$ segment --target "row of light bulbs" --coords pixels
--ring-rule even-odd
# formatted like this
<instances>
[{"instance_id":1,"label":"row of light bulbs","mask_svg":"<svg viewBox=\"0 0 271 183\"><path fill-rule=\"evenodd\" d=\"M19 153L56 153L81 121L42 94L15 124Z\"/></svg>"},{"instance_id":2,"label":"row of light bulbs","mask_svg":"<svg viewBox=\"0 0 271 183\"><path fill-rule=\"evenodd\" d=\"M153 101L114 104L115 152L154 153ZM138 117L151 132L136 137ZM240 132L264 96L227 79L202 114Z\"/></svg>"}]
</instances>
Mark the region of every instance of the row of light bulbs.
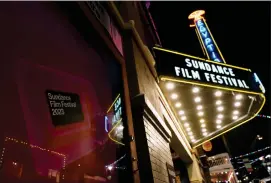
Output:
<instances>
[{"instance_id":1,"label":"row of light bulbs","mask_svg":"<svg viewBox=\"0 0 271 183\"><path fill-rule=\"evenodd\" d=\"M194 142L196 141L193 132L192 133L190 125L187 121L187 116L186 118L184 110L179 110L178 114L182 117L179 118L183 121L184 121L184 126L191 141ZM203 135L207 135L206 125L203 123L205 122L204 119L202 119L200 120L202 129ZM198 114L199 116L203 116L205 112L201 111L203 109L202 105L198 105L197 108L197 110L199 110ZM168 82L166 86L168 90L171 90L175 88L174 84L170 82ZM176 93L172 93L171 95L171 99L174 100L175 100L179 97L178 96ZM194 101L199 104L201 102L201 98L198 96L196 97L195 97ZM196 87L192 89L193 94L194 93L198 93L200 88ZM182 103L178 102L174 104L176 108L180 108Z\"/></svg>"},{"instance_id":2,"label":"row of light bulbs","mask_svg":"<svg viewBox=\"0 0 271 183\"><path fill-rule=\"evenodd\" d=\"M202 117L204 114L203 110L202 112L203 107L204 106L200 105L201 99L201 97L197 96L194 99L194 101L197 105L196 110L197 108L198 112L197 115L201 118L199 121L201 124L201 128L202 134L203 136L207 136L208 134L206 127L205 121ZM195 143L195 139L192 131L188 122L186 122L187 118L185 115L185 114L184 110L179 110L178 114L182 117L179 118L183 121L184 121L184 125L189 136L191 141ZM221 128L222 119L224 118L224 115L220 113L224 110L224 107L222 106L222 102L221 100L217 100L215 104L216 104L217 108L217 111L220 112L217 116L216 122L217 124L217 126L216 126L218 129ZM235 97L236 100L234 104L235 107L239 107L241 106L241 102L239 101L244 97L240 94L237 94ZM166 88L169 90L173 90L175 87L174 83L170 82L169 81L166 85ZM234 110L232 119L234 120L238 119L239 110ZM194 87L191 91L195 94L199 93L200 89L198 87ZM170 97L171 97L172 100L174 100L178 99L179 96L175 93L172 93ZM217 91L214 93L215 97L220 97L222 96L222 92L221 91ZM182 106L180 102L176 102L175 105L176 108L180 108Z\"/></svg>"},{"instance_id":3,"label":"row of light bulbs","mask_svg":"<svg viewBox=\"0 0 271 183\"><path fill-rule=\"evenodd\" d=\"M202 134L203 136L207 136L208 134L208 132L206 128L205 120L203 118L204 112L202 111L203 107L200 103L201 103L201 97L197 96L194 99L194 101L197 105L196 110L197 108L198 112L197 114L200 118L199 120ZM192 91L196 96L199 93L200 89L198 87L194 87L192 90Z\"/></svg>"},{"instance_id":4,"label":"row of light bulbs","mask_svg":"<svg viewBox=\"0 0 271 183\"><path fill-rule=\"evenodd\" d=\"M224 118L223 114L219 113L216 120L217 126L216 126L218 129L221 128L222 119ZM241 106L241 102L239 101L244 97L240 94L237 94L235 97L236 102L235 100L234 106L237 107ZM222 102L221 100L217 100L216 103L217 107L217 111L220 112L222 112L224 109L223 105L222 107ZM235 110L233 111L233 115L232 119L234 120L238 119L239 110ZM215 94L216 97L220 97L222 96L222 92L220 91L216 91Z\"/></svg>"},{"instance_id":5,"label":"row of light bulbs","mask_svg":"<svg viewBox=\"0 0 271 183\"><path fill-rule=\"evenodd\" d=\"M191 130L190 125L187 121L187 116L186 118L184 110L179 110L178 113L180 116L180 118L183 122L184 120L184 125L186 129L187 133L189 136L191 141L194 142L195 142L195 138L192 131ZM166 84L166 88L169 90L173 90L175 87L174 83L169 82ZM170 97L171 97L172 100L176 100L178 97L179 96L175 93L172 93ZM175 106L177 109L181 108L182 104L180 102L176 102L175 105ZM200 101L202 99L198 98L195 100L199 101L198 100Z\"/></svg>"}]
</instances>

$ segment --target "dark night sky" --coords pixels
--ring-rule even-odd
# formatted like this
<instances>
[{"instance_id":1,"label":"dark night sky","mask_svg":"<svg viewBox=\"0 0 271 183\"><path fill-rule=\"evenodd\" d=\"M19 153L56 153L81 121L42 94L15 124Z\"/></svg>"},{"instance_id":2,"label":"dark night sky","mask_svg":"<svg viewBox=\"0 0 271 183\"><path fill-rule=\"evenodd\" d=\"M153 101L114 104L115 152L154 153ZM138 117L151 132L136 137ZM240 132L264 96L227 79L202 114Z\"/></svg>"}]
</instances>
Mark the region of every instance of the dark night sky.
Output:
<instances>
[{"instance_id":1,"label":"dark night sky","mask_svg":"<svg viewBox=\"0 0 271 183\"><path fill-rule=\"evenodd\" d=\"M188 19L188 15L195 10L202 9L206 11L205 17L209 27L227 63L252 69L258 75L266 89L266 96L267 100L261 114L270 115L270 14L270 2L193 2L151 2L150 10L157 28L163 47L196 56L204 57L194 29L189 27L190 22ZM271 144L271 136L269 133L271 130L270 119L256 118L226 134L226 135L232 155L235 156L245 153L250 152L250 147L257 134L262 135L264 139L255 144L255 149L261 148ZM222 140L219 138L212 141L214 147L212 154L220 153L224 151Z\"/></svg>"}]
</instances>

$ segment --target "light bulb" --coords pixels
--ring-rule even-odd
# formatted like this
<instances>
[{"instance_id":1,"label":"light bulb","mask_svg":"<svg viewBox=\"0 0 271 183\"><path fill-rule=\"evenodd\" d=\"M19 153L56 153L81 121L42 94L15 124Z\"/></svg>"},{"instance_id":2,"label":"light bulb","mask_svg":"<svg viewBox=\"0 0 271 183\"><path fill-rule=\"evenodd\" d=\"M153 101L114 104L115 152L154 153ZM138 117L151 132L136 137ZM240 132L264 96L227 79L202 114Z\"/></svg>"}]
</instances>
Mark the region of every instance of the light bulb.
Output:
<instances>
[{"instance_id":1,"label":"light bulb","mask_svg":"<svg viewBox=\"0 0 271 183\"><path fill-rule=\"evenodd\" d=\"M236 100L239 100L243 98L244 97L240 94L237 94L235 97Z\"/></svg>"},{"instance_id":2,"label":"light bulb","mask_svg":"<svg viewBox=\"0 0 271 183\"><path fill-rule=\"evenodd\" d=\"M183 115L184 113L183 109L182 111L181 109L179 112L179 115Z\"/></svg>"},{"instance_id":3,"label":"light bulb","mask_svg":"<svg viewBox=\"0 0 271 183\"><path fill-rule=\"evenodd\" d=\"M178 95L174 93L171 95L172 100L173 99L174 100L178 98Z\"/></svg>"},{"instance_id":4,"label":"light bulb","mask_svg":"<svg viewBox=\"0 0 271 183\"><path fill-rule=\"evenodd\" d=\"M175 87L174 83L170 82L169 82L166 84L166 88L169 90L171 90L175 88Z\"/></svg>"},{"instance_id":5,"label":"light bulb","mask_svg":"<svg viewBox=\"0 0 271 183\"><path fill-rule=\"evenodd\" d=\"M181 119L182 121L183 119L183 121L187 119L186 116L182 116Z\"/></svg>"},{"instance_id":6,"label":"light bulb","mask_svg":"<svg viewBox=\"0 0 271 183\"><path fill-rule=\"evenodd\" d=\"M239 114L239 111L235 110L236 111L233 111L234 116L235 115Z\"/></svg>"},{"instance_id":7,"label":"light bulb","mask_svg":"<svg viewBox=\"0 0 271 183\"><path fill-rule=\"evenodd\" d=\"M203 116L204 113L201 111L199 112L198 113L199 116Z\"/></svg>"},{"instance_id":8,"label":"light bulb","mask_svg":"<svg viewBox=\"0 0 271 183\"><path fill-rule=\"evenodd\" d=\"M181 103L177 102L175 105L176 109L177 108L181 107Z\"/></svg>"},{"instance_id":9,"label":"light bulb","mask_svg":"<svg viewBox=\"0 0 271 183\"><path fill-rule=\"evenodd\" d=\"M193 93L198 93L199 92L199 88L198 87L194 87L192 90Z\"/></svg>"},{"instance_id":10,"label":"light bulb","mask_svg":"<svg viewBox=\"0 0 271 183\"><path fill-rule=\"evenodd\" d=\"M224 109L224 107L220 106L216 109L219 111L223 111Z\"/></svg>"},{"instance_id":11,"label":"light bulb","mask_svg":"<svg viewBox=\"0 0 271 183\"><path fill-rule=\"evenodd\" d=\"M215 93L215 97L216 96L218 97L222 95L222 92L220 91L216 91Z\"/></svg>"},{"instance_id":12,"label":"light bulb","mask_svg":"<svg viewBox=\"0 0 271 183\"><path fill-rule=\"evenodd\" d=\"M235 102L234 105L236 107L238 107L242 104L239 102Z\"/></svg>"},{"instance_id":13,"label":"light bulb","mask_svg":"<svg viewBox=\"0 0 271 183\"><path fill-rule=\"evenodd\" d=\"M197 97L194 99L196 103L200 102L201 100L201 98L199 97Z\"/></svg>"}]
</instances>

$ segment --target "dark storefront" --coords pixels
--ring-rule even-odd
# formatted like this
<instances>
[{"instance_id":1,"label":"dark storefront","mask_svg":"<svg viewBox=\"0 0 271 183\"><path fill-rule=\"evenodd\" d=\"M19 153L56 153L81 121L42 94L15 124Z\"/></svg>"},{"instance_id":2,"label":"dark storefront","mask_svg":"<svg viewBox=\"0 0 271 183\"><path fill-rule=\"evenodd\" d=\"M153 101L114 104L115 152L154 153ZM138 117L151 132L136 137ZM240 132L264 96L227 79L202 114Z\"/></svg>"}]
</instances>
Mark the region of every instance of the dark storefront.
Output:
<instances>
[{"instance_id":1,"label":"dark storefront","mask_svg":"<svg viewBox=\"0 0 271 183\"><path fill-rule=\"evenodd\" d=\"M2 88L0 99L2 101L1 112L0 144L1 150L0 173L0 182L45 182L110 182L115 183L120 182L121 175L125 174L128 182L127 159L123 138L126 121L123 98L123 88L121 67L103 43L99 35L91 26L84 26L85 18L77 19L80 15L75 2L72 13L66 13L71 10L68 2L65 6L54 3L33 2L23 3L5 2L1 3L0 10L1 28L0 32L1 64L0 80Z\"/></svg>"}]
</instances>

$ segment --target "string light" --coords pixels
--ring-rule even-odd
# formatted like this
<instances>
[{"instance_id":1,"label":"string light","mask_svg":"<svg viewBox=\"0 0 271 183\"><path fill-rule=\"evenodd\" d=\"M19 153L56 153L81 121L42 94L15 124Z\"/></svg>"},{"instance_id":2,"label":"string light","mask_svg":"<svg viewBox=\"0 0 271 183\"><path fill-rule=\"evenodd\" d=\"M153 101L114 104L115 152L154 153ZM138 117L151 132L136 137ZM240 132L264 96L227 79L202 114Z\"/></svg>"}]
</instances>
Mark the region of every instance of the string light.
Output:
<instances>
[{"instance_id":1,"label":"string light","mask_svg":"<svg viewBox=\"0 0 271 183\"><path fill-rule=\"evenodd\" d=\"M259 160L259 158L256 159L251 162L250 163L250 164L254 164L255 162ZM240 167L234 170L238 170L244 168L245 168L245 166L241 166L243 167Z\"/></svg>"},{"instance_id":2,"label":"string light","mask_svg":"<svg viewBox=\"0 0 271 183\"><path fill-rule=\"evenodd\" d=\"M42 151L46 151L51 153L52 154L53 154L63 157L63 167L62 165L63 170L65 170L66 164L66 155L49 149L43 148L39 146L33 144L27 143L27 142L15 139L16 138L5 137L5 142L9 142L8 141L15 143L21 144L29 147L32 148L38 149ZM1 156L0 161L0 167L3 163L3 159L5 151L5 147L4 149L3 147ZM64 179L64 173L62 176L62 179Z\"/></svg>"},{"instance_id":3,"label":"string light","mask_svg":"<svg viewBox=\"0 0 271 183\"><path fill-rule=\"evenodd\" d=\"M271 116L267 115L259 115L258 113L257 117L267 118L271 119Z\"/></svg>"},{"instance_id":4,"label":"string light","mask_svg":"<svg viewBox=\"0 0 271 183\"><path fill-rule=\"evenodd\" d=\"M261 152L265 150L270 148L271 146L270 146L263 148L252 152L250 153L245 154L231 158L230 160L235 159L242 158L256 153Z\"/></svg>"},{"instance_id":5,"label":"string light","mask_svg":"<svg viewBox=\"0 0 271 183\"><path fill-rule=\"evenodd\" d=\"M260 158L264 157L262 156L259 157L252 160L249 160L250 164L251 163L258 160L263 160ZM244 164L244 162L235 162L239 164Z\"/></svg>"},{"instance_id":6,"label":"string light","mask_svg":"<svg viewBox=\"0 0 271 183\"><path fill-rule=\"evenodd\" d=\"M39 146L35 145L22 141L17 140L17 139L6 137L7 141L12 141L16 143L20 143L24 145L28 145L32 148L36 148L43 151L47 151L52 153L53 154L59 155L60 156L65 157L65 155L61 153L58 153L58 152L43 148Z\"/></svg>"},{"instance_id":7,"label":"string light","mask_svg":"<svg viewBox=\"0 0 271 183\"><path fill-rule=\"evenodd\" d=\"M257 162L257 161L261 161L264 156L259 156L261 157L258 157L252 160L249 160L249 162L251 165ZM255 153L254 154L258 152L261 152L267 149L271 148L271 146L261 149L258 150L251 153ZM235 169L235 171L245 168L245 166L241 166L241 167ZM240 163L244 164L244 162L237 162L237 163L241 164ZM246 154L241 157L247 156L247 154ZM240 157L236 157L234 158L238 158ZM251 154L250 152L249 155Z\"/></svg>"}]
</instances>

